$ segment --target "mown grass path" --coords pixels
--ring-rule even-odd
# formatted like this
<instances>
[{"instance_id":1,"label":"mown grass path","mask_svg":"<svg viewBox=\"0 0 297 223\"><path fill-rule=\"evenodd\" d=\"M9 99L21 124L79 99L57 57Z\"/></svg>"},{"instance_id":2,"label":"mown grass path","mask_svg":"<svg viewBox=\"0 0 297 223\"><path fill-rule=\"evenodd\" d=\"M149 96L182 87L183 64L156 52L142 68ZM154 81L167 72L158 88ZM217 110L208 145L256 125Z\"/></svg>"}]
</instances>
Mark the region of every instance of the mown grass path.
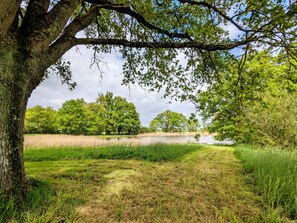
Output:
<instances>
[{"instance_id":1,"label":"mown grass path","mask_svg":"<svg viewBox=\"0 0 297 223\"><path fill-rule=\"evenodd\" d=\"M166 162L152 162L141 160L74 160L31 162L27 162L27 169L30 176L36 178L49 181L56 191L54 198L50 199L46 207L34 213L28 212L25 218L27 222L142 222L280 222L285 220L278 219L277 213L273 210L264 210L261 198L253 193L243 177L240 161L235 158L232 147L208 146L190 153L174 161Z\"/></svg>"}]
</instances>

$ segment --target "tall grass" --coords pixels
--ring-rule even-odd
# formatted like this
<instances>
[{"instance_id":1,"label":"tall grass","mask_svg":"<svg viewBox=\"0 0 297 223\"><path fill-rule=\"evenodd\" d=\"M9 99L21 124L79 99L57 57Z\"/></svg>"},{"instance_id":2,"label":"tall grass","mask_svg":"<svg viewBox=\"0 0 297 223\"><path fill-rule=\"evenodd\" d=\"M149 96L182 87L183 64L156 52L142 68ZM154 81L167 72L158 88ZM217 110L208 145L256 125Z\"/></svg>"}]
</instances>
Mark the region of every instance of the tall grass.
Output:
<instances>
[{"instance_id":1,"label":"tall grass","mask_svg":"<svg viewBox=\"0 0 297 223\"><path fill-rule=\"evenodd\" d=\"M257 192L263 195L267 203L271 207L283 207L291 218L297 219L297 152L275 149L255 149L245 146L241 146L236 149L235 153L243 162L245 171L252 174L255 180L255 187Z\"/></svg>"},{"instance_id":2,"label":"tall grass","mask_svg":"<svg viewBox=\"0 0 297 223\"><path fill-rule=\"evenodd\" d=\"M32 187L25 197L21 199L17 197L11 195L7 196L0 192L0 222L6 222L9 220L13 219L18 222L22 222L22 218L24 213L29 210L38 208L40 204L44 204L44 203L51 193L49 185L47 183L34 180L31 180Z\"/></svg>"},{"instance_id":3,"label":"tall grass","mask_svg":"<svg viewBox=\"0 0 297 223\"><path fill-rule=\"evenodd\" d=\"M47 149L31 149L25 150L25 161L51 161L58 160L81 159L141 159L155 162L158 161L169 161L177 159L184 155L194 151L203 147L196 145L176 145L154 144L156 145L139 146L135 147L125 146L119 146L97 147L88 148L78 147L59 147Z\"/></svg>"}]
</instances>

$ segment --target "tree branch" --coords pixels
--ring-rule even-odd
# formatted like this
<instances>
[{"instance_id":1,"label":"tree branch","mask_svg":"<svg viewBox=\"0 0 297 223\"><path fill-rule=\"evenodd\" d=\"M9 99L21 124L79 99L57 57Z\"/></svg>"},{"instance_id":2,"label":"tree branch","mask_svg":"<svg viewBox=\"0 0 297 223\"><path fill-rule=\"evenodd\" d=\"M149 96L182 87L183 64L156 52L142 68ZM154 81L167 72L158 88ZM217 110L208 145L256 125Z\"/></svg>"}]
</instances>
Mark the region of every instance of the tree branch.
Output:
<instances>
[{"instance_id":1,"label":"tree branch","mask_svg":"<svg viewBox=\"0 0 297 223\"><path fill-rule=\"evenodd\" d=\"M60 0L50 11L42 16L40 16L34 21L27 25L22 27L21 33L26 37L25 42L28 43L28 49L38 52L42 52L46 50L52 41L54 41L60 34L69 20L74 11L79 5L81 1L79 0Z\"/></svg>"},{"instance_id":2,"label":"tree branch","mask_svg":"<svg viewBox=\"0 0 297 223\"><path fill-rule=\"evenodd\" d=\"M0 41L4 38L14 21L15 21L16 15L17 14L22 0L0 0Z\"/></svg>"},{"instance_id":3,"label":"tree branch","mask_svg":"<svg viewBox=\"0 0 297 223\"><path fill-rule=\"evenodd\" d=\"M237 23L230 17L223 13L220 9L215 6L208 3L204 1L197 2L192 0L177 0L181 3L186 3L190 5L193 5L206 7L211 10L212 10L221 16L227 21L234 25L237 29L246 33L249 32L253 31L252 30L246 29L241 26Z\"/></svg>"},{"instance_id":4,"label":"tree branch","mask_svg":"<svg viewBox=\"0 0 297 223\"><path fill-rule=\"evenodd\" d=\"M95 5L93 6L91 6L90 10L85 14L81 16L76 17L69 25L65 28L63 33L67 35L75 36L77 32L81 31L82 30L88 26L95 18L98 13L99 7Z\"/></svg>"},{"instance_id":5,"label":"tree branch","mask_svg":"<svg viewBox=\"0 0 297 223\"><path fill-rule=\"evenodd\" d=\"M154 25L146 20L143 16L138 13L134 11L128 6L126 6L122 4L113 4L106 0L85 0L85 2L96 4L101 8L112 10L125 14L129 15L134 18L140 23L149 29L157 31L159 34L163 34L169 37L170 38L180 38L187 39L191 41L193 40L191 36L187 33L177 33L171 32L167 30L161 29L161 28Z\"/></svg>"},{"instance_id":6,"label":"tree branch","mask_svg":"<svg viewBox=\"0 0 297 223\"><path fill-rule=\"evenodd\" d=\"M49 7L50 1L51 0L31 0L28 5L21 27L22 30L24 27L28 27L33 23L34 25L34 22L38 21L38 17L46 13L47 13Z\"/></svg>"},{"instance_id":7,"label":"tree branch","mask_svg":"<svg viewBox=\"0 0 297 223\"><path fill-rule=\"evenodd\" d=\"M177 43L179 42L143 42L129 41L125 39L110 39L90 38L75 38L73 41L73 46L78 45L107 45L122 46L136 48L177 48L175 49L184 48L192 48L201 49L209 51L226 50L232 49L239 46L245 45L250 42L255 41L255 39L248 39L227 44L207 44L200 42L194 42L196 41Z\"/></svg>"}]
</instances>

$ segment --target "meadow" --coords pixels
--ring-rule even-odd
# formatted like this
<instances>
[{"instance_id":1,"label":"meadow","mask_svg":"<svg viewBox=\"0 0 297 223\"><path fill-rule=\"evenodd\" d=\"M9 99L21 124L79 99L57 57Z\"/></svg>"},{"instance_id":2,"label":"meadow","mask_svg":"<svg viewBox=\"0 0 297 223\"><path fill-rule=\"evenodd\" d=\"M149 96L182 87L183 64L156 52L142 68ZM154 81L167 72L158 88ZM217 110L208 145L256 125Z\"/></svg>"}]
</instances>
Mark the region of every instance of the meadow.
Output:
<instances>
[{"instance_id":1,"label":"meadow","mask_svg":"<svg viewBox=\"0 0 297 223\"><path fill-rule=\"evenodd\" d=\"M25 147L25 162L27 174L31 180L33 188L21 204L12 198L8 199L0 195L0 222L128 222L294 222L295 214L294 203L286 203L282 199L272 202L268 196L273 191L277 194L281 193L274 189L262 190L256 174L277 171L279 168L266 168L267 156L262 156L258 150L247 148L236 148L228 146L208 146L195 144L175 145L162 144L129 146L125 145L78 146L66 145L60 146L56 144L55 146L35 147ZM296 167L295 156L291 155L282 156L283 163L290 162L287 172L283 172L284 178L277 180L270 176L269 181L286 182L290 181L291 185L283 190L291 192L281 196L283 198L287 197L294 198L296 182ZM262 153L270 156L269 161L273 165L278 165L280 157L277 152L273 153ZM258 157L262 161L250 163ZM263 166L257 165L262 162Z\"/></svg>"},{"instance_id":2,"label":"meadow","mask_svg":"<svg viewBox=\"0 0 297 223\"><path fill-rule=\"evenodd\" d=\"M269 207L273 208L277 207L285 210L292 219L297 219L297 152L278 149L276 148L273 149L269 148L256 149L249 146L239 146L236 151L236 155L243 161L243 165L245 172L245 174L250 175L253 183L255 192L263 195L265 202Z\"/></svg>"}]
</instances>

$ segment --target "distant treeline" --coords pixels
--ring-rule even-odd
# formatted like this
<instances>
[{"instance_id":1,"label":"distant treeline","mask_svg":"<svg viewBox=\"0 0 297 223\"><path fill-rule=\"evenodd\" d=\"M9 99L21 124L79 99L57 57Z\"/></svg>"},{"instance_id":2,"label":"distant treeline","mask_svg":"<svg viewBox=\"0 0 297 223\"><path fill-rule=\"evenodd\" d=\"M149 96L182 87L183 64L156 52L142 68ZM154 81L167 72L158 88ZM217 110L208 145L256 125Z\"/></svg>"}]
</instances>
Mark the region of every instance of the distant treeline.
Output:
<instances>
[{"instance_id":1,"label":"distant treeline","mask_svg":"<svg viewBox=\"0 0 297 223\"><path fill-rule=\"evenodd\" d=\"M50 107L44 108L38 105L32 108L27 109L25 120L25 125L24 132L27 134L53 134L57 133L66 134L82 135L117 134L138 134L141 128L141 124L139 116L133 103L129 103L124 98L117 96L114 97L113 93L108 92L105 94L100 94L95 102L87 103L82 99L70 100L63 103L62 107L57 111Z\"/></svg>"},{"instance_id":2,"label":"distant treeline","mask_svg":"<svg viewBox=\"0 0 297 223\"><path fill-rule=\"evenodd\" d=\"M151 122L149 127L142 127L139 116L133 103L129 102L124 98L118 96L114 96L110 91L105 94L100 94L95 102L87 103L83 99L69 100L63 103L62 107L57 111L50 107L45 108L39 105L32 108L27 109L25 120L24 132L27 134L62 134L85 135L99 135L104 134L108 135L117 134L127 134L132 135L140 133L153 132L173 132L196 131L200 128L200 124L193 112L188 119L182 114L168 110L157 115Z\"/></svg>"}]
</instances>

